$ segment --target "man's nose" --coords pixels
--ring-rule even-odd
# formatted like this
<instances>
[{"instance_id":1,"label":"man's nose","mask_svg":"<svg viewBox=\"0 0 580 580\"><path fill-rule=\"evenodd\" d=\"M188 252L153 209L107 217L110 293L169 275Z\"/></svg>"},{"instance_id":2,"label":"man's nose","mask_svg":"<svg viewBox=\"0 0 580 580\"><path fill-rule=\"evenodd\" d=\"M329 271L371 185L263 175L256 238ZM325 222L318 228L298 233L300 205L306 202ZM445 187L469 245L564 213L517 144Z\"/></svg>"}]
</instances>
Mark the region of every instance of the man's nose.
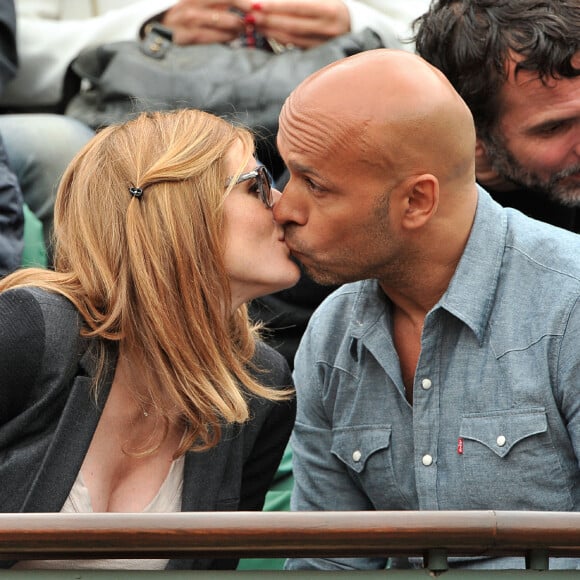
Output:
<instances>
[{"instance_id":1,"label":"man's nose","mask_svg":"<svg viewBox=\"0 0 580 580\"><path fill-rule=\"evenodd\" d=\"M305 208L298 202L300 201L293 192L290 192L287 185L283 193L277 192L279 196L275 198L275 202L273 208L273 216L275 221L281 225L284 225L292 223L302 225L306 224L307 218Z\"/></svg>"}]
</instances>

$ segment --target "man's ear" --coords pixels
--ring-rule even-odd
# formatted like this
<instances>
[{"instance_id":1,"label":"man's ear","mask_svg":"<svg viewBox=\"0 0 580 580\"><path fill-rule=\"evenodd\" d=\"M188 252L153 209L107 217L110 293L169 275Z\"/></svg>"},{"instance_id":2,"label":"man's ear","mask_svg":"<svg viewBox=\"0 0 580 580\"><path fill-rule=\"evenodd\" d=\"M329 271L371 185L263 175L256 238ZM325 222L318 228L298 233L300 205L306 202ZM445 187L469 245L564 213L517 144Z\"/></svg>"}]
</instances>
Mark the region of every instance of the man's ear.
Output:
<instances>
[{"instance_id":1,"label":"man's ear","mask_svg":"<svg viewBox=\"0 0 580 580\"><path fill-rule=\"evenodd\" d=\"M477 181L484 187L489 187L493 189L500 183L504 182L503 178L501 177L493 167L488 155L485 143L477 136L475 151L475 169Z\"/></svg>"},{"instance_id":2,"label":"man's ear","mask_svg":"<svg viewBox=\"0 0 580 580\"><path fill-rule=\"evenodd\" d=\"M439 182L437 178L431 174L422 174L424 175L415 176L406 180L406 189L405 191L406 205L403 217L403 227L410 229L416 229L421 227L428 222L437 210L439 203Z\"/></svg>"}]
</instances>

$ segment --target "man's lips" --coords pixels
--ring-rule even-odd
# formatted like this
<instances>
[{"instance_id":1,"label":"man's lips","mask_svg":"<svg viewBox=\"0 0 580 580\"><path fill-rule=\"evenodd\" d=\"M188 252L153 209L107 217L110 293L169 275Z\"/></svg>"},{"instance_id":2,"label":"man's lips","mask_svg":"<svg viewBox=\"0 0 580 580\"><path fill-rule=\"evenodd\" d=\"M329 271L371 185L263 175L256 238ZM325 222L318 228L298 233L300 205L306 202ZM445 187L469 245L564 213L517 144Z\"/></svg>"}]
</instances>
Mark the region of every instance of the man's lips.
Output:
<instances>
[{"instance_id":1,"label":"man's lips","mask_svg":"<svg viewBox=\"0 0 580 580\"><path fill-rule=\"evenodd\" d=\"M569 180L576 181L580 181L580 169L576 171L575 172L576 167L574 169L571 173L562 175L559 177L559 181L565 181Z\"/></svg>"},{"instance_id":2,"label":"man's lips","mask_svg":"<svg viewBox=\"0 0 580 580\"><path fill-rule=\"evenodd\" d=\"M291 254L298 259L300 257L307 257L304 253L300 251L300 249L293 244L291 237L289 238L286 231L284 238L285 236L285 242L290 251Z\"/></svg>"},{"instance_id":3,"label":"man's lips","mask_svg":"<svg viewBox=\"0 0 580 580\"><path fill-rule=\"evenodd\" d=\"M304 262L308 260L307 256L301 252L295 249L290 248L290 254L300 262Z\"/></svg>"}]
</instances>

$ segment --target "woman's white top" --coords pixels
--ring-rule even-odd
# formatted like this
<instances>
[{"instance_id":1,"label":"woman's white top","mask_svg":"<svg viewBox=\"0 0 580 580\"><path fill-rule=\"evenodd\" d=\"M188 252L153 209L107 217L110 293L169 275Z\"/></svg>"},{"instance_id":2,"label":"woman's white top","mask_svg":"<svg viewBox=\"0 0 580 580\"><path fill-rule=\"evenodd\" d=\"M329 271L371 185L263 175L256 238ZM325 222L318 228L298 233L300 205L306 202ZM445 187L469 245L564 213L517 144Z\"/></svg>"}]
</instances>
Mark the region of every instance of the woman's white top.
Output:
<instances>
[{"instance_id":1,"label":"woman's white top","mask_svg":"<svg viewBox=\"0 0 580 580\"><path fill-rule=\"evenodd\" d=\"M167 565L168 559L103 559L93 560L84 559L80 560L21 560L10 569L88 569L163 570ZM181 511L184 462L184 454L173 462L166 478L160 487L156 495L144 509L142 513L168 513ZM84 482L80 471L71 490L71 491L60 513L93 513L89 492Z\"/></svg>"}]
</instances>

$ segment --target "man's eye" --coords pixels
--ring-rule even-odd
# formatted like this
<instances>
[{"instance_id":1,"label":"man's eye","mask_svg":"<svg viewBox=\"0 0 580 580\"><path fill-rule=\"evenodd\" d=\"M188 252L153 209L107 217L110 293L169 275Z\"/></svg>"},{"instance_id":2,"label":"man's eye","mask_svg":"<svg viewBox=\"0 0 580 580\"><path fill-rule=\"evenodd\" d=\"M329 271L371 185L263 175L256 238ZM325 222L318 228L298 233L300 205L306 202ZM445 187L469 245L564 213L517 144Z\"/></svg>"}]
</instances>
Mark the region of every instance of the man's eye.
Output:
<instances>
[{"instance_id":1,"label":"man's eye","mask_svg":"<svg viewBox=\"0 0 580 580\"><path fill-rule=\"evenodd\" d=\"M317 192L321 190L320 186L311 179L308 177L304 177L304 181L308 189L314 192Z\"/></svg>"},{"instance_id":2,"label":"man's eye","mask_svg":"<svg viewBox=\"0 0 580 580\"><path fill-rule=\"evenodd\" d=\"M555 125L551 125L544 127L543 126L542 133L545 134L550 134L555 132L559 130L560 129L560 125L554 124Z\"/></svg>"},{"instance_id":3,"label":"man's eye","mask_svg":"<svg viewBox=\"0 0 580 580\"><path fill-rule=\"evenodd\" d=\"M540 128L539 134L545 136L549 136L564 131L569 127L569 123L563 122L557 122L552 124L546 125Z\"/></svg>"}]
</instances>

